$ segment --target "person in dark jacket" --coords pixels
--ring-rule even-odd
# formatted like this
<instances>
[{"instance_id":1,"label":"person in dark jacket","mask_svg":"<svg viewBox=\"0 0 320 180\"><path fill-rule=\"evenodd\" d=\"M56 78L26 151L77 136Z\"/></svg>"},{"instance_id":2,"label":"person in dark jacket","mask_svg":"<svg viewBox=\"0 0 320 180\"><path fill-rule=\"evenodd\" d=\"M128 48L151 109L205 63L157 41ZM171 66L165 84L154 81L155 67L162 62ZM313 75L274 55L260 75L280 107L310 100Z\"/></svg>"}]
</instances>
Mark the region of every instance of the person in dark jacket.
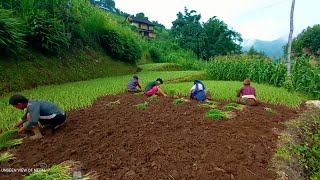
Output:
<instances>
[{"instance_id":1,"label":"person in dark jacket","mask_svg":"<svg viewBox=\"0 0 320 180\"><path fill-rule=\"evenodd\" d=\"M56 129L65 124L66 120L66 114L64 110L63 110L55 104L49 101L43 100L28 100L25 96L19 95L13 95L9 100L9 104L18 109L22 110L27 109L25 114L14 127L19 128L19 133L25 133L29 130L33 131L34 135L29 138L33 140L40 139L42 136L39 125L53 127L51 128Z\"/></svg>"}]
</instances>

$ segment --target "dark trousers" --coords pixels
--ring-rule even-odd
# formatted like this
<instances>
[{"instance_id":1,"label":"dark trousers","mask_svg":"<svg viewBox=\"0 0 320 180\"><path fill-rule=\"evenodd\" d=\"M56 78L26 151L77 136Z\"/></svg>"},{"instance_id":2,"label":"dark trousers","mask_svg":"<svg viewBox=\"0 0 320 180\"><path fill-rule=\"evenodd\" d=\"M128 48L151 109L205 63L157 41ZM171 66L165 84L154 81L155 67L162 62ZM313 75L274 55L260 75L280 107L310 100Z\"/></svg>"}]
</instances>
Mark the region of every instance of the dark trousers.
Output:
<instances>
[{"instance_id":1,"label":"dark trousers","mask_svg":"<svg viewBox=\"0 0 320 180\"><path fill-rule=\"evenodd\" d=\"M42 125L46 125L54 127L65 122L66 120L66 112L63 116L62 114L57 114L54 118L50 119L39 119L40 124Z\"/></svg>"}]
</instances>

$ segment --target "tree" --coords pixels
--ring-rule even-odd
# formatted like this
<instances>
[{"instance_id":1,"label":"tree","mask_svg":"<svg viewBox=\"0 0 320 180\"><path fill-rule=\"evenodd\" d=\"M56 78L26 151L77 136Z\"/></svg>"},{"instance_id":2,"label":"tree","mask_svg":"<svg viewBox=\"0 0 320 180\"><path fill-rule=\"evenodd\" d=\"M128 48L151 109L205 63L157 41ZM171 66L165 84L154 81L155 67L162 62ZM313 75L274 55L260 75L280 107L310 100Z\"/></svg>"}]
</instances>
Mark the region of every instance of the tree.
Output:
<instances>
[{"instance_id":1,"label":"tree","mask_svg":"<svg viewBox=\"0 0 320 180\"><path fill-rule=\"evenodd\" d=\"M147 18L143 12L139 12L141 13L137 13L136 16L137 18L146 19L148 20L148 16Z\"/></svg>"},{"instance_id":2,"label":"tree","mask_svg":"<svg viewBox=\"0 0 320 180\"><path fill-rule=\"evenodd\" d=\"M262 51L258 52L254 47L255 46L251 46L248 52L246 53L249 55L259 55L260 56L267 57L266 53Z\"/></svg>"},{"instance_id":3,"label":"tree","mask_svg":"<svg viewBox=\"0 0 320 180\"><path fill-rule=\"evenodd\" d=\"M189 12L187 8L185 7L184 13L183 15L180 11L177 15L177 19L171 23L173 24L173 25L170 32L170 37L182 47L182 48L193 51L198 57L198 58L202 58L205 57L205 43L206 35L204 30L200 22L201 16L200 14L196 14L195 15L196 11L192 10Z\"/></svg>"},{"instance_id":4,"label":"tree","mask_svg":"<svg viewBox=\"0 0 320 180\"><path fill-rule=\"evenodd\" d=\"M229 29L227 24L220 20L215 16L211 18L207 21L207 22L203 24L207 38L206 39L206 49L207 55L208 57L212 57L218 55L225 55L229 53L234 53L238 54L241 53L241 47L240 45L242 41L241 35L239 33Z\"/></svg>"},{"instance_id":5,"label":"tree","mask_svg":"<svg viewBox=\"0 0 320 180\"><path fill-rule=\"evenodd\" d=\"M314 55L320 55L320 24L318 24L311 27L309 27L303 30L297 37L293 39L292 46L293 49L295 53L308 53Z\"/></svg>"}]
</instances>

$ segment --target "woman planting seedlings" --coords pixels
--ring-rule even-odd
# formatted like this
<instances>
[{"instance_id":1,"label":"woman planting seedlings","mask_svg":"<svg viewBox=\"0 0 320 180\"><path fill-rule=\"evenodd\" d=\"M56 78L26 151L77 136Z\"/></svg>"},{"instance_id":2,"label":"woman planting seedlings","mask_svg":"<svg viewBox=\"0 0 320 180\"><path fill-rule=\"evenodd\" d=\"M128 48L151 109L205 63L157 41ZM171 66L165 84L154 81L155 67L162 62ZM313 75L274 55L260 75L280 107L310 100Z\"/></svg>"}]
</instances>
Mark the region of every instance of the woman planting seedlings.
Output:
<instances>
[{"instance_id":1,"label":"woman planting seedlings","mask_svg":"<svg viewBox=\"0 0 320 180\"><path fill-rule=\"evenodd\" d=\"M16 128L20 128L19 133L25 133L29 130L33 131L34 135L30 137L31 140L40 139L42 136L39 125L42 125L52 127L54 130L65 124L66 120L66 113L59 107L55 104L51 102L44 100L30 100L25 97L21 95L13 95L9 100L9 104L18 109L23 110L27 108L25 115L19 121L15 126Z\"/></svg>"},{"instance_id":2,"label":"woman planting seedlings","mask_svg":"<svg viewBox=\"0 0 320 180\"><path fill-rule=\"evenodd\" d=\"M191 87L191 91L190 98L195 99L196 99L201 102L203 102L207 99L209 99L211 94L209 90L208 89L206 90L204 83L199 80L194 80L194 84L192 88Z\"/></svg>"},{"instance_id":3,"label":"woman planting seedlings","mask_svg":"<svg viewBox=\"0 0 320 180\"><path fill-rule=\"evenodd\" d=\"M240 103L243 104L247 105L251 105L255 106L258 105L258 102L256 98L256 90L255 88L251 86L251 81L249 79L245 79L247 80L244 80L244 85L239 91L237 95L237 97L240 97Z\"/></svg>"}]
</instances>

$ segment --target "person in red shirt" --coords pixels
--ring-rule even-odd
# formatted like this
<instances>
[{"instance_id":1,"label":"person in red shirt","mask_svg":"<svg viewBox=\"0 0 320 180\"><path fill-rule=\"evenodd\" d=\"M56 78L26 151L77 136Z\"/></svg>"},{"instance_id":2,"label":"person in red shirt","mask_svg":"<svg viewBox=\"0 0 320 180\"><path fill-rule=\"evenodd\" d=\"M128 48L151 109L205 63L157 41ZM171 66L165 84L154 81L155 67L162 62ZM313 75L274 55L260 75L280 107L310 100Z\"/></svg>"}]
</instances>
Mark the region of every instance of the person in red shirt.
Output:
<instances>
[{"instance_id":1,"label":"person in red shirt","mask_svg":"<svg viewBox=\"0 0 320 180\"><path fill-rule=\"evenodd\" d=\"M239 91L237 95L237 97L240 97L240 103L243 104L250 105L254 105L254 106L258 104L258 102L256 98L256 89L252 86L251 85L251 81L249 79L245 79L247 80L244 80L244 85Z\"/></svg>"}]
</instances>

